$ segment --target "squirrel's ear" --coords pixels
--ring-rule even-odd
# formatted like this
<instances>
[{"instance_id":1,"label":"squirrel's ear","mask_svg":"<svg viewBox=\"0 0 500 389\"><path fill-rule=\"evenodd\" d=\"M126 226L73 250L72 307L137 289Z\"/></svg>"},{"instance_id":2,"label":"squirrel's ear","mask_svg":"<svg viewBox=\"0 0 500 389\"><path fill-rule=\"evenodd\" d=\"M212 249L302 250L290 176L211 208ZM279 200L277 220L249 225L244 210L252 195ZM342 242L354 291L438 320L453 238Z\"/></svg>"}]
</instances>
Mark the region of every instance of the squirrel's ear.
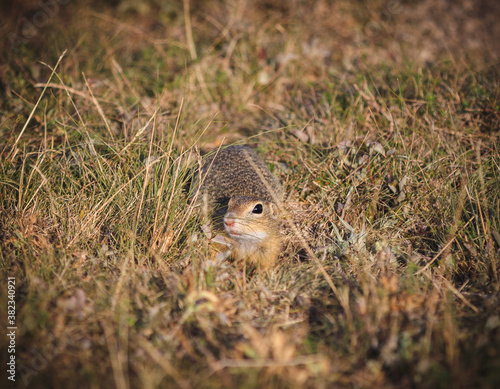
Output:
<instances>
[{"instance_id":1,"label":"squirrel's ear","mask_svg":"<svg viewBox=\"0 0 500 389\"><path fill-rule=\"evenodd\" d=\"M277 218L278 216L278 208L274 203L270 203L269 210L270 208L270 213L272 217Z\"/></svg>"}]
</instances>

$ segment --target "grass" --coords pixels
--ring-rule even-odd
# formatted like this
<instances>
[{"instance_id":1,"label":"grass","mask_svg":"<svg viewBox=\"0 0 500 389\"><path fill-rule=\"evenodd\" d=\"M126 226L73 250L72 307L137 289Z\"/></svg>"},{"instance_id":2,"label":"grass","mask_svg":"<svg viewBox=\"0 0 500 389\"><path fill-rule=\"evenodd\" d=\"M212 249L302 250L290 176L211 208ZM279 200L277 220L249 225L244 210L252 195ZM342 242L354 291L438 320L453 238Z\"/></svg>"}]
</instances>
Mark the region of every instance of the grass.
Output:
<instances>
[{"instance_id":1,"label":"grass","mask_svg":"<svg viewBox=\"0 0 500 389\"><path fill-rule=\"evenodd\" d=\"M16 278L16 385L20 387L395 387L498 387L500 380L499 256L500 252L500 80L493 49L473 44L482 36L460 36L441 43L427 36L435 13L428 10L426 28L405 25L427 4L364 2L354 9L348 2L307 4L300 2L190 2L144 2L109 5L62 3L48 22L29 32L7 23L1 28L19 38L2 51L10 53L1 68L0 161L0 317L7 318L7 276ZM246 272L231 262L216 263L215 252L200 231L201 218L188 203L189 182L203 152L234 141L253 145L284 184L289 221L282 222L285 245L277 267L266 273ZM14 20L34 20L39 4L7 6ZM490 20L487 12L470 18L471 23ZM450 20L433 28L453 31ZM398 40L402 31L410 31L414 38ZM0 348L6 351L8 339L1 339Z\"/></svg>"}]
</instances>

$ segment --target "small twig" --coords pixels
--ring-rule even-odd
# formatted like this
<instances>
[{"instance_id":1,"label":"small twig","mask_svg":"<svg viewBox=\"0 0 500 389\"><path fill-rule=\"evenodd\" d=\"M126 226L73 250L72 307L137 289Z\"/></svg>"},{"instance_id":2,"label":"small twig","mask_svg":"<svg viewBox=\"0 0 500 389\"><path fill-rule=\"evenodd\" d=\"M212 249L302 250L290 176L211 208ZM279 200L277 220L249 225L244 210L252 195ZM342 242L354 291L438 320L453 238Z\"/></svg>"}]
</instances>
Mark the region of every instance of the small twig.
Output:
<instances>
[{"instance_id":1,"label":"small twig","mask_svg":"<svg viewBox=\"0 0 500 389\"><path fill-rule=\"evenodd\" d=\"M456 238L456 235L454 235L440 251L435 255L431 261L427 263L424 267L415 273L415 275L417 275L423 272L429 268L438 258L442 253L446 251ZM476 216L472 216L466 224L461 228L459 232L463 231L467 226L475 217Z\"/></svg>"},{"instance_id":2,"label":"small twig","mask_svg":"<svg viewBox=\"0 0 500 389\"><path fill-rule=\"evenodd\" d=\"M39 88L43 87L47 87L55 89L62 89L77 95L86 99L92 99L87 94L76 89L67 86L54 83L36 83L33 87Z\"/></svg>"},{"instance_id":3,"label":"small twig","mask_svg":"<svg viewBox=\"0 0 500 389\"><path fill-rule=\"evenodd\" d=\"M439 276L444 282L447 288L451 291L461 300L476 313L478 313L479 309L467 300L463 294L451 284L452 283L443 276L444 275L439 274ZM433 279L431 275L427 272L423 273L432 281L433 281Z\"/></svg>"},{"instance_id":4,"label":"small twig","mask_svg":"<svg viewBox=\"0 0 500 389\"><path fill-rule=\"evenodd\" d=\"M251 368L274 367L290 367L318 363L322 361L323 357L318 354L311 355L299 356L284 360L279 360L267 358L253 359L222 359L211 364L210 369L210 373L205 377L207 378L216 372L228 368Z\"/></svg>"},{"instance_id":5,"label":"small twig","mask_svg":"<svg viewBox=\"0 0 500 389\"><path fill-rule=\"evenodd\" d=\"M176 382L179 387L184 388L188 388L191 386L181 376L177 370L172 366L171 362L154 347L145 337L139 336L138 343L141 348L150 356L152 360L158 364L164 371L170 377Z\"/></svg>"},{"instance_id":6,"label":"small twig","mask_svg":"<svg viewBox=\"0 0 500 389\"><path fill-rule=\"evenodd\" d=\"M450 281L445 278L444 276L440 275L440 278L442 278L448 288L459 298L476 313L480 312L479 311L478 308L468 301L461 292L452 285Z\"/></svg>"}]
</instances>

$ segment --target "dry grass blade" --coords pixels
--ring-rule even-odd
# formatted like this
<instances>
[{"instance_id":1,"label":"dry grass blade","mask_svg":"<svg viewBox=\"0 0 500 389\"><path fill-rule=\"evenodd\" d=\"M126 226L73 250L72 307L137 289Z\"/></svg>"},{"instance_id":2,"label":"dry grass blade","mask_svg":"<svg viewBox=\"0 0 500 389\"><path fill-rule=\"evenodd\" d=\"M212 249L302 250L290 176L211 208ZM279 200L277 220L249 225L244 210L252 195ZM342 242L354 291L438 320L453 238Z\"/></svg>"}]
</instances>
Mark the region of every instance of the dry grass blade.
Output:
<instances>
[{"instance_id":1,"label":"dry grass blade","mask_svg":"<svg viewBox=\"0 0 500 389\"><path fill-rule=\"evenodd\" d=\"M114 334L114 329L109 328L107 322L101 320L101 324L104 330L105 337L107 344L109 352L116 387L120 389L128 389L129 387L124 368L126 365L126 361L123 350L119 348L117 340Z\"/></svg>"},{"instance_id":2,"label":"dry grass blade","mask_svg":"<svg viewBox=\"0 0 500 389\"><path fill-rule=\"evenodd\" d=\"M169 376L173 378L178 386L182 388L189 388L191 387L188 382L185 381L171 364L169 360L162 355L147 339L143 338L139 340L140 347L165 371L165 373Z\"/></svg>"},{"instance_id":3,"label":"dry grass blade","mask_svg":"<svg viewBox=\"0 0 500 389\"><path fill-rule=\"evenodd\" d=\"M2 10L3 53L9 54L0 67L0 273L0 317L9 317L15 302L16 384L41 388L85 386L130 388L189 387L377 388L424 387L499 388L500 338L499 296L500 220L500 78L498 66L500 6L488 1L374 1L357 8L347 1L137 1L107 2L10 2ZM252 146L283 185L286 200L280 204L282 245L279 261L268 270L240 266L219 253L216 244L205 236L192 180L205 152L234 144ZM9 350L9 338L2 337L0 349ZM6 365L10 354L0 351L0 362ZM260 174L256 185L270 187Z\"/></svg>"},{"instance_id":4,"label":"dry grass blade","mask_svg":"<svg viewBox=\"0 0 500 389\"><path fill-rule=\"evenodd\" d=\"M277 367L292 367L300 365L317 364L322 362L323 358L319 355L309 355L288 359L283 361L271 359L260 359L250 360L246 359L236 360L220 360L214 363L210 367L210 372L207 377L221 370L228 368L254 368Z\"/></svg>"},{"instance_id":5,"label":"dry grass blade","mask_svg":"<svg viewBox=\"0 0 500 389\"><path fill-rule=\"evenodd\" d=\"M51 69L51 74L40 95L32 110L31 111L29 116L20 132L15 141L12 148L12 155L9 157L13 159L17 153L17 146L20 140L28 126L46 91L50 82L56 71L60 63L65 55L67 51L66 49L60 56L54 68L52 68L48 65L44 64L46 66Z\"/></svg>"},{"instance_id":6,"label":"dry grass blade","mask_svg":"<svg viewBox=\"0 0 500 389\"><path fill-rule=\"evenodd\" d=\"M456 235L452 236L449 240L437 254L422 268L416 272L416 276L417 275L426 271L427 271L430 266L445 252L450 248L451 244L455 241L456 237ZM468 226L470 222L476 218L476 216L472 216L468 221L469 222L465 223L463 227L461 227L461 230L463 230Z\"/></svg>"},{"instance_id":7,"label":"dry grass blade","mask_svg":"<svg viewBox=\"0 0 500 389\"><path fill-rule=\"evenodd\" d=\"M82 77L84 78L85 84L86 85L91 97L92 101L94 104L99 114L102 118L106 128L111 138L112 139L116 138L115 137L110 127L109 122L101 106L95 97L86 78L84 74L82 72Z\"/></svg>"}]
</instances>

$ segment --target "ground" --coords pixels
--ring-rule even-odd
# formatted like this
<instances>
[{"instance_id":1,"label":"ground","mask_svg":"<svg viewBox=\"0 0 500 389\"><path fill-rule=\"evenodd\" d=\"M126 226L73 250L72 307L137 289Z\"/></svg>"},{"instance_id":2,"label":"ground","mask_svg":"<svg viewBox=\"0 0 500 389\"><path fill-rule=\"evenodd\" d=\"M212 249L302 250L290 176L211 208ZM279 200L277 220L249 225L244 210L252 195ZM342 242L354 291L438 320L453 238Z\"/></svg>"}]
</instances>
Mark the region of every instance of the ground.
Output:
<instances>
[{"instance_id":1,"label":"ground","mask_svg":"<svg viewBox=\"0 0 500 389\"><path fill-rule=\"evenodd\" d=\"M0 385L35 388L108 387L129 388L188 387L226 387L495 388L500 386L499 260L500 256L500 79L499 75L500 7L495 1L267 1L213 0L76 2L49 0L4 3L1 11L0 96L0 316L7 335L15 325L14 344L8 336L0 340L2 366L15 354L15 383L2 376ZM286 210L283 219L284 246L277 265L267 272L222 260L201 230L204 219L189 200L189 182L204 153L220 145L233 143L252 144L284 185Z\"/></svg>"}]
</instances>

